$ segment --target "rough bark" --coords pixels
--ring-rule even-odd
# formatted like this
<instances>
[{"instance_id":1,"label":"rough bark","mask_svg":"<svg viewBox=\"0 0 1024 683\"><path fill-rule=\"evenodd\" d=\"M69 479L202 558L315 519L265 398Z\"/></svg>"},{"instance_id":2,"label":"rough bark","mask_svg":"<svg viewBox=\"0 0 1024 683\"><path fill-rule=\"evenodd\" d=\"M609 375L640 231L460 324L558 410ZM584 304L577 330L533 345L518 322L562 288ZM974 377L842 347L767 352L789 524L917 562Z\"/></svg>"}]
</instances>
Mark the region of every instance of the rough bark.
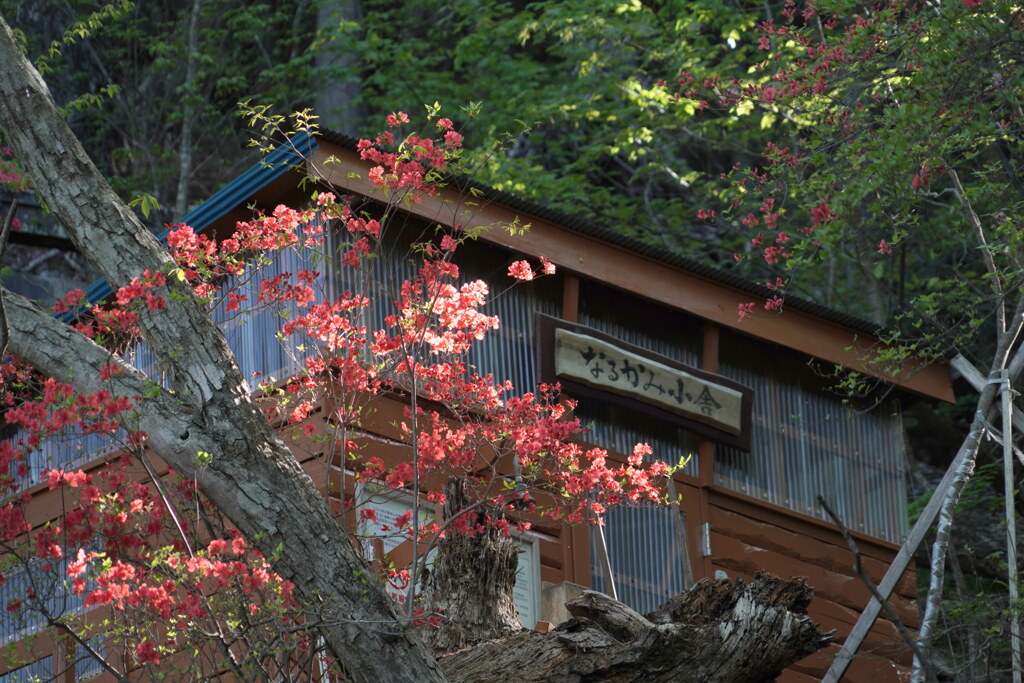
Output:
<instances>
[{"instance_id":1,"label":"rough bark","mask_svg":"<svg viewBox=\"0 0 1024 683\"><path fill-rule=\"evenodd\" d=\"M465 479L454 479L447 485L443 519L446 523L462 514L472 529L482 527L477 534L449 533L438 541L436 561L425 580L422 592L426 611L441 618L436 627L424 629L424 639L436 654L448 653L520 631L522 627L517 617L513 599L513 592L518 564L518 548L513 538L504 536L494 525L482 525L482 516L490 512L483 507L473 508L473 501L467 493Z\"/></svg>"},{"instance_id":2,"label":"rough bark","mask_svg":"<svg viewBox=\"0 0 1024 683\"><path fill-rule=\"evenodd\" d=\"M528 631L443 657L440 663L451 680L478 683L507 681L511 671L517 683L585 683L684 682L688 681L740 683L772 680L787 666L829 644L832 636L821 632L805 613L814 592L803 579L785 580L759 572L751 583L705 580L645 617L603 594L586 592L566 605L575 617L548 634Z\"/></svg>"},{"instance_id":3,"label":"rough bark","mask_svg":"<svg viewBox=\"0 0 1024 683\"><path fill-rule=\"evenodd\" d=\"M399 618L395 605L369 577L373 574L324 504L315 487L255 405L222 335L185 284L171 277L166 308L140 313L140 330L171 379L171 387L151 403L164 409L140 408L140 427L149 433L151 448L181 473L196 477L204 493L270 558L277 573L294 583L299 596L317 615L319 632L356 681L443 680L443 675L410 625ZM20 51L7 24L0 18L0 126L40 194L68 232L78 249L99 268L113 288L124 286L145 269L167 271L171 264L168 254L109 187L57 111L45 83ZM10 316L10 350L46 374L73 384L80 391L95 391L96 371L111 359L104 350L6 291L3 298ZM122 390L134 382L134 396L143 395L144 378L127 369ZM199 450L214 454L214 460L200 471L195 458Z\"/></svg>"}]
</instances>

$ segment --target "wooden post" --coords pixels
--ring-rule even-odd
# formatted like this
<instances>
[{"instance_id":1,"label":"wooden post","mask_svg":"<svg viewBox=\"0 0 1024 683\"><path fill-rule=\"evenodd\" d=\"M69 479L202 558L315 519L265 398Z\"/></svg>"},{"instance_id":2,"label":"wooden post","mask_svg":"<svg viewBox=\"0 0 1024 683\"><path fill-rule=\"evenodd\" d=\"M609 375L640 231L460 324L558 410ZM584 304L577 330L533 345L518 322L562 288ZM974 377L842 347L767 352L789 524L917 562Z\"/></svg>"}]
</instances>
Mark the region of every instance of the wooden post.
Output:
<instances>
[{"instance_id":1,"label":"wooden post","mask_svg":"<svg viewBox=\"0 0 1024 683\"><path fill-rule=\"evenodd\" d=\"M1004 499L1007 540L1007 553L1009 600L1011 666L1013 683L1022 683L1022 673L1020 620L1017 613L1018 607L1018 583L1014 489L1013 436L1012 389L1008 370L1004 368L1000 372L1000 385L1003 429L1002 438L1004 473Z\"/></svg>"},{"instance_id":2,"label":"wooden post","mask_svg":"<svg viewBox=\"0 0 1024 683\"><path fill-rule=\"evenodd\" d=\"M716 445L711 439L701 437L699 442L698 459L698 471L699 523L703 533L710 533L710 507L708 490L713 484L714 464ZM701 327L703 336L702 347L701 368L709 372L719 372L719 355L720 335L718 325L706 321ZM699 558L702 578L711 578L713 574L712 556L701 552ZM710 545L710 537L705 542Z\"/></svg>"},{"instance_id":3,"label":"wooden post","mask_svg":"<svg viewBox=\"0 0 1024 683\"><path fill-rule=\"evenodd\" d=\"M596 535L598 556L599 555L607 589L610 589L609 593L613 599L618 600L617 591L604 531L604 526L599 525L595 527L597 531Z\"/></svg>"},{"instance_id":4,"label":"wooden post","mask_svg":"<svg viewBox=\"0 0 1024 683\"><path fill-rule=\"evenodd\" d=\"M577 275L565 272L563 282L563 295L561 315L562 319L568 322L578 322L579 296L579 279Z\"/></svg>"},{"instance_id":5,"label":"wooden post","mask_svg":"<svg viewBox=\"0 0 1024 683\"><path fill-rule=\"evenodd\" d=\"M592 584L590 568L589 532L584 526L566 526L562 527L563 539L563 580L589 588ZM580 281L578 276L563 270L563 291L561 315L562 319L568 322L578 322Z\"/></svg>"},{"instance_id":6,"label":"wooden post","mask_svg":"<svg viewBox=\"0 0 1024 683\"><path fill-rule=\"evenodd\" d=\"M878 591L884 600L891 594L937 516L945 498L946 491L950 488L962 463L972 452L968 449L962 447L950 465L925 508L878 586ZM848 666L877 618L881 609L881 603L873 596L863 611L823 679L821 683L839 683Z\"/></svg>"}]
</instances>

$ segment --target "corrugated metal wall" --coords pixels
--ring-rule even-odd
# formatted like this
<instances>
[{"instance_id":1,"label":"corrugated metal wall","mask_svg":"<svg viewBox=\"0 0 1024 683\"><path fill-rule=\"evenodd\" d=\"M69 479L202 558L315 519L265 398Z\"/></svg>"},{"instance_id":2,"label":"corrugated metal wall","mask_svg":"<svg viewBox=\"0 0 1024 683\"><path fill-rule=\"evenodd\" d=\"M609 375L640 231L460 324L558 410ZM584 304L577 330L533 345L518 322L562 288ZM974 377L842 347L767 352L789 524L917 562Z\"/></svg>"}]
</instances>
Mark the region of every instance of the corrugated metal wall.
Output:
<instances>
[{"instance_id":1,"label":"corrugated metal wall","mask_svg":"<svg viewBox=\"0 0 1024 683\"><path fill-rule=\"evenodd\" d=\"M77 682L93 679L106 671L103 667L81 644L76 648L75 663L75 680ZM88 642L89 646L101 656L106 657L106 639L103 635L92 638Z\"/></svg>"},{"instance_id":2,"label":"corrugated metal wall","mask_svg":"<svg viewBox=\"0 0 1024 683\"><path fill-rule=\"evenodd\" d=\"M493 331L473 348L469 355L469 362L482 374L492 373L497 381L510 380L514 386L516 395L535 390L538 380L536 372L536 326L537 312L560 317L562 301L562 275L544 277L533 282L512 285L512 280L507 274L508 267L515 258L512 254L473 243L467 251L470 256L462 272L465 279L482 279L491 286L492 300L486 310L488 314L498 316L501 322L498 330Z\"/></svg>"},{"instance_id":3,"label":"corrugated metal wall","mask_svg":"<svg viewBox=\"0 0 1024 683\"><path fill-rule=\"evenodd\" d=\"M678 541L679 510L674 507L628 506L611 509L605 516L605 541L619 599L641 613L649 612L685 588L682 550ZM702 336L699 321L678 312L589 280L580 279L579 322L625 342L694 367L700 367ZM629 454L636 443L647 442L654 450L653 457L675 465L682 456L691 458L683 472L696 477L698 470L698 436L643 414L599 402L583 400L575 414L591 428L585 439L600 446ZM591 532L591 570L594 589L607 592L611 590L599 554L595 528Z\"/></svg>"},{"instance_id":4,"label":"corrugated metal wall","mask_svg":"<svg viewBox=\"0 0 1024 683\"><path fill-rule=\"evenodd\" d=\"M226 311L227 301L220 301L211 312L211 316L221 329L231 348L244 378L253 386L259 382L252 379L257 376L262 381L270 377L280 380L293 374L302 367L302 354L295 351L288 342L281 343L275 337L284 322L304 310L290 304L282 304L252 312ZM272 254L257 276L224 285L224 291L234 290L247 296L249 306L257 307L260 282L284 273L290 273L293 277L288 281L293 283L298 272L304 270L320 272L324 270L323 261L315 250L285 249ZM311 284L321 298L330 294L326 276L322 274Z\"/></svg>"},{"instance_id":5,"label":"corrugated metal wall","mask_svg":"<svg viewBox=\"0 0 1024 683\"><path fill-rule=\"evenodd\" d=\"M657 608L670 597L684 590L683 555L677 539L678 509L674 507L627 506L611 509L605 516L605 538L618 599L642 614ZM596 527L591 530L591 571L594 590L610 593L611 589L605 575L603 561L598 552L599 545L596 538L598 531Z\"/></svg>"},{"instance_id":6,"label":"corrugated metal wall","mask_svg":"<svg viewBox=\"0 0 1024 683\"><path fill-rule=\"evenodd\" d=\"M702 343L700 324L695 318L589 280L580 280L579 323L597 329L618 339L694 367L700 367ZM581 401L576 413L582 422L592 427L585 438L595 444L629 454L636 443L647 442L654 450L653 457L675 465L681 457L691 457L683 472L696 477L698 470L698 437L694 434L633 411L594 402Z\"/></svg>"},{"instance_id":7,"label":"corrugated metal wall","mask_svg":"<svg viewBox=\"0 0 1024 683\"><path fill-rule=\"evenodd\" d=\"M54 680L53 671L53 655L47 656L21 667L0 676L0 683L38 683ZM74 679L76 683L93 679L106 671L103 667L82 645L77 645L74 664ZM105 637L98 636L88 640L90 647L102 656L106 656L106 646ZM63 680L62 676L56 680ZM62 664L60 671L64 669Z\"/></svg>"},{"instance_id":8,"label":"corrugated metal wall","mask_svg":"<svg viewBox=\"0 0 1024 683\"><path fill-rule=\"evenodd\" d=\"M44 572L39 561L30 561L26 566L12 568L4 573L6 581L0 588L0 607L5 609L9 601L25 599L28 590L38 596L27 602L30 608L33 604L45 609L54 619L66 614L79 614L85 611L85 593L76 595L67 584L67 558L56 563L56 568ZM40 632L47 626L47 622L38 609L24 609L13 613L5 612L0 624L0 646L17 641L29 635Z\"/></svg>"},{"instance_id":9,"label":"corrugated metal wall","mask_svg":"<svg viewBox=\"0 0 1024 683\"><path fill-rule=\"evenodd\" d=\"M18 466L12 462L10 473L18 491L24 490L41 481L43 471L50 469L58 469L69 470L77 468L107 453L115 452L122 442L117 438L108 435L90 434L83 434L80 425L70 425L45 438L38 448L26 454L28 469L26 476L22 477L17 475ZM9 438L14 441L24 435L20 430Z\"/></svg>"},{"instance_id":10,"label":"corrugated metal wall","mask_svg":"<svg viewBox=\"0 0 1024 683\"><path fill-rule=\"evenodd\" d=\"M683 472L692 476L698 476L699 454L699 439L697 435L661 421L656 418L625 409L591 400L581 400L575 414L589 429L582 438L601 447L629 455L636 443L647 442L655 451L648 459L661 460L673 466L683 457L690 457Z\"/></svg>"},{"instance_id":11,"label":"corrugated metal wall","mask_svg":"<svg viewBox=\"0 0 1024 683\"><path fill-rule=\"evenodd\" d=\"M263 378L272 376L281 379L298 370L301 359L274 338L285 319L282 314L291 315L297 309L293 306L262 310L252 313L226 312L226 302L220 301L211 311L212 318L221 328L233 352L244 377L254 387L253 372L260 371ZM39 482L41 474L46 469L73 469L121 447L121 440L104 435L82 434L80 426L72 425L45 439L38 449L28 455L29 473L19 483L21 490ZM224 286L224 292L236 286L237 292L247 294L252 305L257 301L259 281L285 272L294 273L304 269L317 269L310 262L310 255L288 250L282 250L274 254L259 276L239 285L231 283ZM141 341L136 347L132 356L133 365L157 381L165 384L159 373L154 353ZM324 287L326 280L322 276L313 286L318 289Z\"/></svg>"},{"instance_id":12,"label":"corrugated metal wall","mask_svg":"<svg viewBox=\"0 0 1024 683\"><path fill-rule=\"evenodd\" d=\"M483 375L491 372L497 382L512 381L517 395L536 387L534 352L535 318L537 311L559 316L561 304L561 276L545 277L533 282L516 284L507 274L508 267L515 258L511 253L478 242L469 241L459 246L454 260L460 266L460 282L482 279L490 287L490 299L482 312L500 317L500 328L488 333L484 339L475 343L468 357L468 363ZM332 292L350 291L372 299L363 321L371 331L384 327L384 318L397 312L394 303L403 281L415 279L423 259L412 246L413 240L423 239L424 235L413 227L390 227L391 232L378 253L363 262L358 269L342 266L331 268L328 277Z\"/></svg>"},{"instance_id":13,"label":"corrugated metal wall","mask_svg":"<svg viewBox=\"0 0 1024 683\"><path fill-rule=\"evenodd\" d=\"M723 333L720 373L754 388L753 424L750 454L720 446L715 464L715 483L760 499L822 519L829 519L815 500L820 493L850 528L898 543L907 531L905 468L901 418L892 402L863 413L846 408L841 396L830 394L806 364L782 351L766 352L764 345Z\"/></svg>"}]
</instances>

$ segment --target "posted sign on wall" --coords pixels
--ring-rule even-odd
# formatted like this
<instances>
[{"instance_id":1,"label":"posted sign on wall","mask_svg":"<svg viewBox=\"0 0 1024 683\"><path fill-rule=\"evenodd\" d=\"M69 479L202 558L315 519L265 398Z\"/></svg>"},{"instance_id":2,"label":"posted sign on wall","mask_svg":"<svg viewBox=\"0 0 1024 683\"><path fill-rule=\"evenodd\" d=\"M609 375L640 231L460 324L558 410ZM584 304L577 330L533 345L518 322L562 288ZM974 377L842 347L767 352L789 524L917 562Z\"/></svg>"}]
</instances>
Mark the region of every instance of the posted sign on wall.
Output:
<instances>
[{"instance_id":1,"label":"posted sign on wall","mask_svg":"<svg viewBox=\"0 0 1024 683\"><path fill-rule=\"evenodd\" d=\"M565 329L556 329L555 334L555 373L560 377L573 379L589 386L615 392L712 425L738 436L742 427L742 392L699 378L689 373L627 351L588 335L578 334Z\"/></svg>"},{"instance_id":2,"label":"posted sign on wall","mask_svg":"<svg viewBox=\"0 0 1024 683\"><path fill-rule=\"evenodd\" d=\"M560 381L568 393L593 397L676 422L688 429L744 449L749 448L752 390L724 377L685 365L613 338L593 329L543 316L538 326L541 336L541 379L547 382Z\"/></svg>"}]
</instances>

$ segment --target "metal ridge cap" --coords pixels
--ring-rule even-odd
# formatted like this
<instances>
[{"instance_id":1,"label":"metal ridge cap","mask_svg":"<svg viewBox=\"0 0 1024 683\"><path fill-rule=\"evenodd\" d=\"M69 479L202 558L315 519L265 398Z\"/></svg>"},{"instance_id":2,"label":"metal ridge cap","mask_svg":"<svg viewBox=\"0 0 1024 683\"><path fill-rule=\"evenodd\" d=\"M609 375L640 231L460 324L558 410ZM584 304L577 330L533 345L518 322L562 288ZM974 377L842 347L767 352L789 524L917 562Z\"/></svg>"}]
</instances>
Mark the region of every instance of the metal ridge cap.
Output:
<instances>
[{"instance_id":1,"label":"metal ridge cap","mask_svg":"<svg viewBox=\"0 0 1024 683\"><path fill-rule=\"evenodd\" d=\"M301 131L227 184L181 218L177 224L188 224L197 232L201 232L255 193L303 161L318 145L317 139L306 131ZM112 295L113 289L104 278L100 278L85 288L86 302L97 303ZM155 236L165 244L169 230L165 228ZM75 316L70 312L58 315L65 322L70 322Z\"/></svg>"}]
</instances>

